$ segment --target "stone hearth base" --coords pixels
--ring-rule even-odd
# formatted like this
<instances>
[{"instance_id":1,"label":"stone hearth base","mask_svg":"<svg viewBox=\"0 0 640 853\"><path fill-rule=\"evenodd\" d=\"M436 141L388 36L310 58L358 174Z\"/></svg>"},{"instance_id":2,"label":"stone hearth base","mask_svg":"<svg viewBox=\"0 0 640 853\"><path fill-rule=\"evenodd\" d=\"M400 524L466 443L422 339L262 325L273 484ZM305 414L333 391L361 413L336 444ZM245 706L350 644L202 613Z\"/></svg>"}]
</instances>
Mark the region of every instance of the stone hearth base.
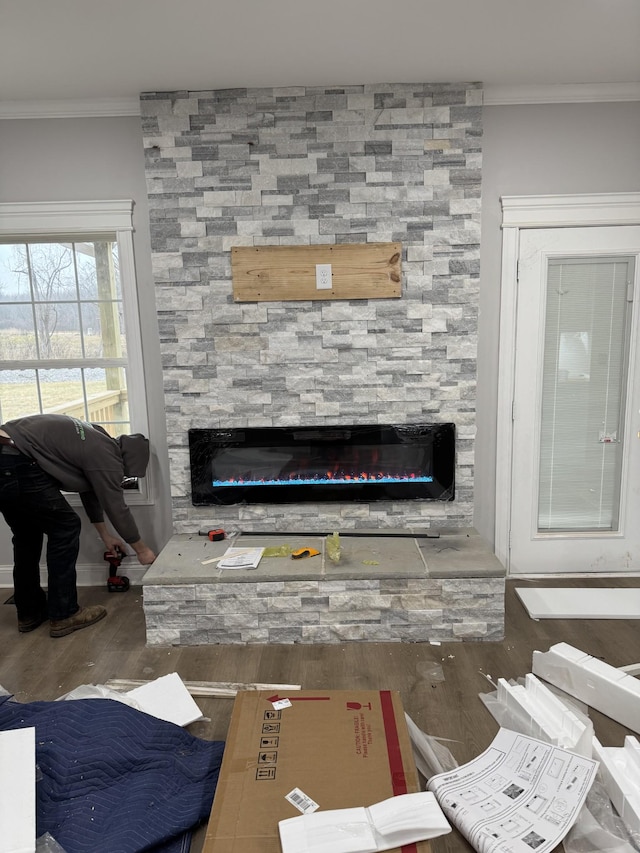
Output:
<instances>
[{"instance_id":1,"label":"stone hearth base","mask_svg":"<svg viewBox=\"0 0 640 853\"><path fill-rule=\"evenodd\" d=\"M474 530L443 531L438 538L399 536L341 536L342 554L337 564L328 560L324 536L244 535L231 541L211 542L205 537L186 534L174 535L143 578L143 603L149 645L338 643L354 641L396 642L457 641L493 641L503 639L505 570ZM288 557L263 557L257 569L249 571L219 570L216 563L204 562L222 554L229 545L276 547L286 545L294 549L309 546L322 552L317 556L295 561Z\"/></svg>"}]
</instances>

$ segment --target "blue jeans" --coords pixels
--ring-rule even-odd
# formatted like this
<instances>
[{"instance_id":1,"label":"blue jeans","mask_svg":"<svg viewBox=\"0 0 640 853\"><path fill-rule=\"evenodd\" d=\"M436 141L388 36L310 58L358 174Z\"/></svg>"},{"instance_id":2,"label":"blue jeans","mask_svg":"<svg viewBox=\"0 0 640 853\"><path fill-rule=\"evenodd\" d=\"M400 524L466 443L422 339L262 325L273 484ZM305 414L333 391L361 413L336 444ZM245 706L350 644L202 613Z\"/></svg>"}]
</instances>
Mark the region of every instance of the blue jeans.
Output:
<instances>
[{"instance_id":1,"label":"blue jeans","mask_svg":"<svg viewBox=\"0 0 640 853\"><path fill-rule=\"evenodd\" d=\"M13 534L14 570L14 598L19 620L27 621L39 617L44 611L53 620L65 619L78 611L76 576L76 563L78 555L81 525L80 518L64 498L54 480L34 462L14 449L3 446L0 450L0 510ZM46 554L48 577L47 595L40 584L40 561L45 534L47 538Z\"/></svg>"}]
</instances>

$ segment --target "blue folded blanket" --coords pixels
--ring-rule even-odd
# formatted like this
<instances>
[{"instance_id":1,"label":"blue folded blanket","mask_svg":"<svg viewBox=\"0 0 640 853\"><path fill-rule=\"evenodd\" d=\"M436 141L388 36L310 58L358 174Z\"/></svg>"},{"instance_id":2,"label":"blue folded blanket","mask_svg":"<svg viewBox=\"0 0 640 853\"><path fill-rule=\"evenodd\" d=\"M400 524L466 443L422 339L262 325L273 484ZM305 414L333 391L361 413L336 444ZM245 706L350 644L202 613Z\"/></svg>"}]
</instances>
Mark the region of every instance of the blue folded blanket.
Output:
<instances>
[{"instance_id":1,"label":"blue folded blanket","mask_svg":"<svg viewBox=\"0 0 640 853\"><path fill-rule=\"evenodd\" d=\"M21 703L3 695L0 699L0 731L32 727L36 728L36 762L39 769L37 785L37 836L49 832L67 853L167 853L187 849L184 834L209 817L225 743L196 738L180 727L153 717L117 701L98 699Z\"/></svg>"}]
</instances>

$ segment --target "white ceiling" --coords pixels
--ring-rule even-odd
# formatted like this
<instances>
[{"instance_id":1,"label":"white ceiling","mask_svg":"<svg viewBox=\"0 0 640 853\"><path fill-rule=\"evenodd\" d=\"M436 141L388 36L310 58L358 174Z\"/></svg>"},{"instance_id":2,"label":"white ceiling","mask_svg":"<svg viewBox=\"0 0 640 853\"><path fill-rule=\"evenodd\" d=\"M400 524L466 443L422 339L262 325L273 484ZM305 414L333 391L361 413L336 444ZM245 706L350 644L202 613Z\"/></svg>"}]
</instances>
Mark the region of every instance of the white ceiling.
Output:
<instances>
[{"instance_id":1,"label":"white ceiling","mask_svg":"<svg viewBox=\"0 0 640 853\"><path fill-rule=\"evenodd\" d=\"M135 98L144 91L203 90L240 87L325 86L370 83L481 81L487 86L548 86L554 84L622 84L640 81L640 0L339 0L325 0L320 4L302 0L41 0L0 0L0 102L64 99Z\"/></svg>"}]
</instances>

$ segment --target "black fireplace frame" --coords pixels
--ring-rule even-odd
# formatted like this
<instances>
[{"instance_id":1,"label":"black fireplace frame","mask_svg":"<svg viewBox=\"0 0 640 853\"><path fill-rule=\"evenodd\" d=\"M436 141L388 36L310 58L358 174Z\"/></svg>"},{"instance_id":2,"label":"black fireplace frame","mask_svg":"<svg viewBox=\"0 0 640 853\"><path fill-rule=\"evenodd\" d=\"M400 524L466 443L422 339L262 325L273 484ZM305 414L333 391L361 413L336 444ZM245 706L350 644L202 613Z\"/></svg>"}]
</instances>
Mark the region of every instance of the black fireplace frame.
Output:
<instances>
[{"instance_id":1,"label":"black fireplace frame","mask_svg":"<svg viewBox=\"0 0 640 853\"><path fill-rule=\"evenodd\" d=\"M455 425L451 423L376 425L269 427L217 429L189 429L188 434L193 506L230 505L245 503L280 504L306 502L362 502L412 500L454 501L455 497ZM352 447L378 445L413 445L430 451L429 469L419 481L408 479L390 482L373 479L348 483L283 481L276 485L228 483L215 485L212 473L215 454L227 449L241 447L246 443L247 433L251 433L251 448L328 448L336 446Z\"/></svg>"}]
</instances>

